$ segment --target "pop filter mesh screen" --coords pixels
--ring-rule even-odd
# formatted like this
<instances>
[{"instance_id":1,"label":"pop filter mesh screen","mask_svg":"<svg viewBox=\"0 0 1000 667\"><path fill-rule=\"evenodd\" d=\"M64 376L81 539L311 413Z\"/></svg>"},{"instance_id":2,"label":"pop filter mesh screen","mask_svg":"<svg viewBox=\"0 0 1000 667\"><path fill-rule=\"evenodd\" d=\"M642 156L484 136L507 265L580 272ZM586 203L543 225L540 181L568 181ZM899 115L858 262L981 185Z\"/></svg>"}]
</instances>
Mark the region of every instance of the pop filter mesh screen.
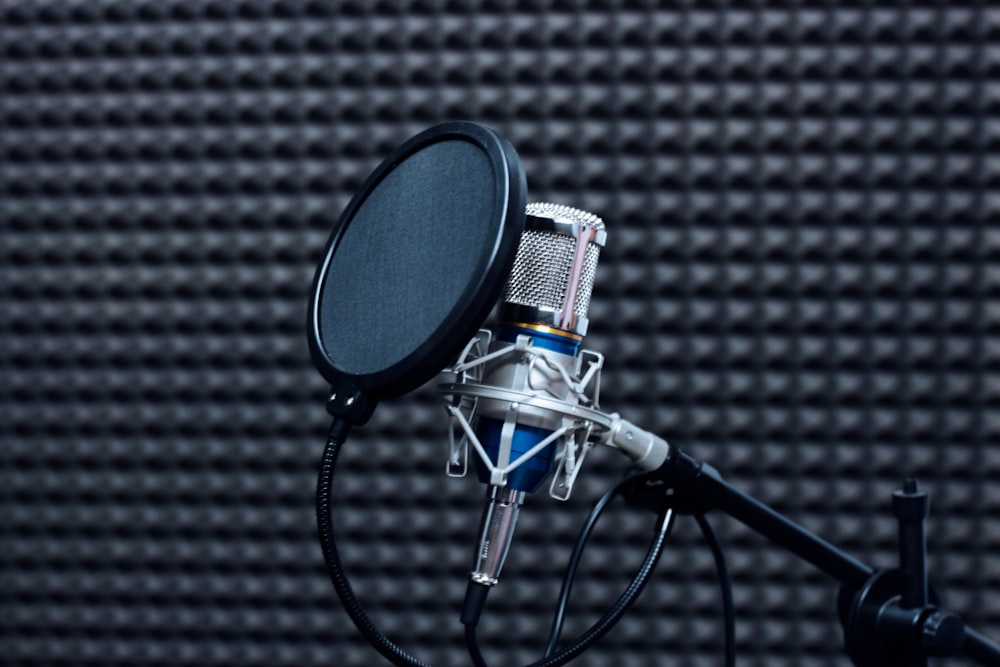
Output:
<instances>
[{"instance_id":1,"label":"pop filter mesh screen","mask_svg":"<svg viewBox=\"0 0 1000 667\"><path fill-rule=\"evenodd\" d=\"M520 151L532 196L598 212L609 224L584 344L607 355L602 404L712 463L735 484L875 567L896 563L890 492L912 474L932 493L929 564L945 603L993 637L1000 635L1000 205L1000 11L984 2L833 7L820 2L735 4L607 2L530 4L425 2L0 0L0 656L3 665L373 665L381 660L354 631L327 581L314 528L313 488L327 423L324 383L310 363L304 327L311 278L334 221L374 167L403 140L442 120L466 118L493 126ZM476 481L445 479L446 427L434 392L427 388L381 407L345 447L335 491L342 555L358 594L380 627L410 651L436 665L466 665L458 616L484 491ZM847 666L835 616L835 584L734 521L716 517L734 578L740 665ZM541 655L565 559L588 507L626 466L614 451L593 452L569 503L529 497L500 587L492 596L479 632L491 663L526 664ZM652 583L623 623L579 661L579 665L719 665L722 650L719 597L712 558L689 520L681 520ZM654 517L615 505L592 538L573 595L566 638L583 629L617 598L642 557Z\"/></svg>"},{"instance_id":2,"label":"pop filter mesh screen","mask_svg":"<svg viewBox=\"0 0 1000 667\"><path fill-rule=\"evenodd\" d=\"M498 202L497 183L506 183L506 174L496 173L487 153L469 140L451 139L423 147L399 162L371 191L355 211L338 241L319 295L320 340L329 358L342 370L356 375L384 371L407 357L432 338L460 302L466 288L482 279L497 242L505 202Z\"/></svg>"}]
</instances>

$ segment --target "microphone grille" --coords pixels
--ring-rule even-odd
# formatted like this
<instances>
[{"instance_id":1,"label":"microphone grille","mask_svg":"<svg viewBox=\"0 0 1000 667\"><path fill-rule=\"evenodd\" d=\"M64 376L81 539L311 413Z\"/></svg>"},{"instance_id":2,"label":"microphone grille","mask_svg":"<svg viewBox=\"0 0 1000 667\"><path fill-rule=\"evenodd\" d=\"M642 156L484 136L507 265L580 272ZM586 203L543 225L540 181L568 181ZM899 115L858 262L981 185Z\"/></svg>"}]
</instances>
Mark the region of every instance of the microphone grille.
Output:
<instances>
[{"instance_id":1,"label":"microphone grille","mask_svg":"<svg viewBox=\"0 0 1000 667\"><path fill-rule=\"evenodd\" d=\"M605 225L601 218L591 213L565 205L543 202L527 204L525 230L522 235L512 271L505 290L503 303L536 309L542 313L558 313L562 310L572 284L576 290L571 313L585 324L591 297L601 247L604 243ZM589 239L582 264L577 264L577 238Z\"/></svg>"}]
</instances>

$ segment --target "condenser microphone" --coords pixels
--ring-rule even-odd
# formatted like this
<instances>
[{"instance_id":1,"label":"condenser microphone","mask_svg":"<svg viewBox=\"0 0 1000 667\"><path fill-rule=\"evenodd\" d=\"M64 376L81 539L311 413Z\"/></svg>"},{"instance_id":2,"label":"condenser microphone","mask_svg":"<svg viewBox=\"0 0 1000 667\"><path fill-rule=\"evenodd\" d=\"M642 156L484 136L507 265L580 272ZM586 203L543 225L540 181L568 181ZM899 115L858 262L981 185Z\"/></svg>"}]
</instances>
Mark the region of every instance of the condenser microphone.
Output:
<instances>
[{"instance_id":1,"label":"condenser microphone","mask_svg":"<svg viewBox=\"0 0 1000 667\"><path fill-rule=\"evenodd\" d=\"M526 210L525 227L498 312L498 324L495 330L494 350L506 345L517 345L518 338L523 336L537 357L528 359L521 355L508 355L488 364L483 384L535 393L566 402L576 403L580 398L567 380L576 370L580 346L587 329L587 316L600 250L606 241L605 225L600 217L572 207L548 203L531 203ZM560 415L516 401L480 400L476 431L493 463L509 462L531 450L557 430L561 423ZM554 468L555 447L545 447L509 474L504 485L512 490L535 492ZM482 482L490 483L490 475L480 458L476 469Z\"/></svg>"},{"instance_id":2,"label":"condenser microphone","mask_svg":"<svg viewBox=\"0 0 1000 667\"><path fill-rule=\"evenodd\" d=\"M478 397L473 428L478 456L473 460L480 481L489 484L471 580L488 587L496 584L512 538L519 509L526 494L536 491L555 470L559 454L563 473L554 479L553 496L567 497L575 474L575 462L584 452L559 444L569 431L564 427L564 410L593 403L579 382L584 366L600 368L600 357L580 356L580 346L587 329L587 316L600 250L606 242L605 224L598 216L569 206L547 203L532 203L526 208L525 229L498 310L498 324L491 334L479 384L488 391ZM554 412L548 404L557 401L562 409ZM515 396L503 396L505 390Z\"/></svg>"}]
</instances>

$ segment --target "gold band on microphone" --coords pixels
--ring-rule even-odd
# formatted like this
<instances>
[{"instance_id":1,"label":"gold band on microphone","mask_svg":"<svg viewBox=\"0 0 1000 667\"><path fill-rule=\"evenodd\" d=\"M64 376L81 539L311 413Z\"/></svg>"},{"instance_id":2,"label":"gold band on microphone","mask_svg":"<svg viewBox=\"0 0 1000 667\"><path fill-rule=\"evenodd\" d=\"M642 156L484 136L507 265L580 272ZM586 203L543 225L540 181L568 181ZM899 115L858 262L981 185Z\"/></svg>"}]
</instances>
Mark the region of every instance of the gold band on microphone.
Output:
<instances>
[{"instance_id":1,"label":"gold band on microphone","mask_svg":"<svg viewBox=\"0 0 1000 667\"><path fill-rule=\"evenodd\" d=\"M546 334L554 335L570 339L578 342L583 340L583 336L554 327L540 324L532 324L520 322L500 322L499 324L503 326L509 326L522 328L531 330Z\"/></svg>"}]
</instances>

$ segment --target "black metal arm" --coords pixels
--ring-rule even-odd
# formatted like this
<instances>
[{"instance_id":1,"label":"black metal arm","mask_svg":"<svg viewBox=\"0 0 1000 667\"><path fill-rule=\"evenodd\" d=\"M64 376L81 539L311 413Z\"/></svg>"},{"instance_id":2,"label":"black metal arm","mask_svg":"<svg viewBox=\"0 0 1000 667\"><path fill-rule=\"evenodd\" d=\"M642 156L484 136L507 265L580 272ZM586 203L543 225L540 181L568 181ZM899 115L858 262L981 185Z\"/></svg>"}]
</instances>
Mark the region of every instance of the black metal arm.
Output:
<instances>
[{"instance_id":1,"label":"black metal arm","mask_svg":"<svg viewBox=\"0 0 1000 667\"><path fill-rule=\"evenodd\" d=\"M928 656L963 656L988 667L1000 667L1000 645L969 627L958 616L939 608L936 596L927 583L924 522L929 512L928 494L919 491L915 480L907 480L903 490L894 494L893 505L900 527L900 568L878 571L868 566L762 503L727 483L714 468L698 461L682 450L671 447L666 460L659 469L637 477L622 493L631 502L659 510L667 506L700 513L713 508L723 511L816 567L841 583L838 607L848 653L857 667L926 667Z\"/></svg>"}]
</instances>

